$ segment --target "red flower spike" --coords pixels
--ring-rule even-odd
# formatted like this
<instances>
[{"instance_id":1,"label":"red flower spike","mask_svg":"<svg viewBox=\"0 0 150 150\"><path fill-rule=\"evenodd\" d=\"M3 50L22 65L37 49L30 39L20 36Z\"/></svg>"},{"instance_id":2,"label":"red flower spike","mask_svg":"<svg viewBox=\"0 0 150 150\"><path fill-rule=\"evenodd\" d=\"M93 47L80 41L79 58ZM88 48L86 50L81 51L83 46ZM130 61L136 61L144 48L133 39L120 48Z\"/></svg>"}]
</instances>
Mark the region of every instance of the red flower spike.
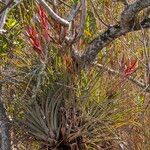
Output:
<instances>
[{"instance_id":1,"label":"red flower spike","mask_svg":"<svg viewBox=\"0 0 150 150\"><path fill-rule=\"evenodd\" d=\"M45 11L43 7L44 6L39 6L38 13L39 11L40 21L42 25L45 29L48 29L48 25L47 16Z\"/></svg>"},{"instance_id":2,"label":"red flower spike","mask_svg":"<svg viewBox=\"0 0 150 150\"><path fill-rule=\"evenodd\" d=\"M45 17L46 15L46 13L43 6L40 5L38 9L39 13L40 16Z\"/></svg>"},{"instance_id":3,"label":"red flower spike","mask_svg":"<svg viewBox=\"0 0 150 150\"><path fill-rule=\"evenodd\" d=\"M27 30L27 34L31 37L29 38L35 38L36 36L36 29L35 31L34 27L30 26L28 26L26 32Z\"/></svg>"},{"instance_id":4,"label":"red flower spike","mask_svg":"<svg viewBox=\"0 0 150 150\"><path fill-rule=\"evenodd\" d=\"M30 41L33 46L37 48L41 47L40 46L40 42L36 39L32 38L32 40L30 37Z\"/></svg>"},{"instance_id":5,"label":"red flower spike","mask_svg":"<svg viewBox=\"0 0 150 150\"><path fill-rule=\"evenodd\" d=\"M45 30L45 38L48 42L49 40L48 27L48 22L46 13L43 7L43 6L40 5L38 9L39 16L40 18L40 22L42 26Z\"/></svg>"},{"instance_id":6,"label":"red flower spike","mask_svg":"<svg viewBox=\"0 0 150 150\"><path fill-rule=\"evenodd\" d=\"M124 68L124 76L126 77L130 76L134 71L135 73L135 69L136 70L138 66L138 62L137 59L135 60L132 59L127 66L124 66L127 68Z\"/></svg>"},{"instance_id":7,"label":"red flower spike","mask_svg":"<svg viewBox=\"0 0 150 150\"><path fill-rule=\"evenodd\" d=\"M40 55L44 55L44 53L42 49L41 50L41 45L39 40L36 36L36 30L31 26L30 25L27 29L27 32L30 37L30 42L33 46L36 52Z\"/></svg>"}]
</instances>

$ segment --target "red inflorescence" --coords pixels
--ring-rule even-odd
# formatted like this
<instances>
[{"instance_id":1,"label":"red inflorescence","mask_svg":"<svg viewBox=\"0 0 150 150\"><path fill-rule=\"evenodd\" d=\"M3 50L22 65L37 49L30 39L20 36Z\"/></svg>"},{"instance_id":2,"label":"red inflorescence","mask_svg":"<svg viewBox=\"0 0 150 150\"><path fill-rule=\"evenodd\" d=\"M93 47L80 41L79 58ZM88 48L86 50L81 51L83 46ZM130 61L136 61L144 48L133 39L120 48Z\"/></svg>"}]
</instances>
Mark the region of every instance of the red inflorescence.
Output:
<instances>
[{"instance_id":1,"label":"red inflorescence","mask_svg":"<svg viewBox=\"0 0 150 150\"><path fill-rule=\"evenodd\" d=\"M41 44L39 39L38 39L36 31L34 27L30 26L28 27L27 28L27 34L28 34L30 38L30 42L33 46L36 52L41 56L43 56L44 52L42 48L41 49Z\"/></svg>"},{"instance_id":2,"label":"red inflorescence","mask_svg":"<svg viewBox=\"0 0 150 150\"><path fill-rule=\"evenodd\" d=\"M127 77L131 75L131 74L135 72L138 66L138 63L137 59L133 59L127 64L129 65L125 65L124 72L124 76Z\"/></svg>"},{"instance_id":3,"label":"red inflorescence","mask_svg":"<svg viewBox=\"0 0 150 150\"><path fill-rule=\"evenodd\" d=\"M120 69L122 72L124 76L124 77L128 77L129 76L136 71L136 70L138 66L138 60L136 59L131 58L131 59L126 60L124 54L123 56L120 63L119 62L120 68Z\"/></svg>"},{"instance_id":4,"label":"red inflorescence","mask_svg":"<svg viewBox=\"0 0 150 150\"><path fill-rule=\"evenodd\" d=\"M46 13L44 8L42 8L44 7L40 5L38 9L39 18L41 25L44 29L45 33L45 39L48 41L49 40L48 29L49 26Z\"/></svg>"},{"instance_id":5,"label":"red inflorescence","mask_svg":"<svg viewBox=\"0 0 150 150\"><path fill-rule=\"evenodd\" d=\"M27 33L30 39L30 43L31 43L34 49L38 54L39 56L40 54L40 57L44 58L44 51L41 44L42 38L41 34L38 34L36 30L33 26L28 26L26 32L27 30ZM39 6L38 9L39 22L42 27L44 30L44 37L46 41L49 41L49 33L48 35L49 24L47 18L46 12L43 7L44 6Z\"/></svg>"}]
</instances>

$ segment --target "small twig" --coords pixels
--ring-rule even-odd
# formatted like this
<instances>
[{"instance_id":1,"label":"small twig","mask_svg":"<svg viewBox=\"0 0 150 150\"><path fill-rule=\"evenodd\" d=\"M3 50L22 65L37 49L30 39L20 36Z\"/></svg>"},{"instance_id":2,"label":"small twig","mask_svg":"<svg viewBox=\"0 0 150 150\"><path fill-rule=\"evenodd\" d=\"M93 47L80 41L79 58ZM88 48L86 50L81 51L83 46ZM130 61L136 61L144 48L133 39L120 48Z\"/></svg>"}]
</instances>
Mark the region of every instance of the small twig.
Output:
<instances>
[{"instance_id":1,"label":"small twig","mask_svg":"<svg viewBox=\"0 0 150 150\"><path fill-rule=\"evenodd\" d=\"M69 25L69 27L67 31L67 35L66 35L65 39L68 43L72 43L74 41L75 37L75 32L73 33L71 33L71 31L73 27L72 26L74 18L75 18L79 11L80 10L81 4L80 5L76 5L72 6L72 8L69 15L68 15L66 20L67 20L72 23Z\"/></svg>"},{"instance_id":2,"label":"small twig","mask_svg":"<svg viewBox=\"0 0 150 150\"><path fill-rule=\"evenodd\" d=\"M8 12L8 8L10 4L10 2L7 3L9 4L5 4L7 5L3 7L0 11L0 32L4 32L6 30L3 30L3 29L5 25Z\"/></svg>"},{"instance_id":3,"label":"small twig","mask_svg":"<svg viewBox=\"0 0 150 150\"><path fill-rule=\"evenodd\" d=\"M100 22L106 27L109 28L111 26L107 24L100 18L99 14L98 14L93 2L91 1L93 0L90 0L91 3L95 14Z\"/></svg>"},{"instance_id":4,"label":"small twig","mask_svg":"<svg viewBox=\"0 0 150 150\"><path fill-rule=\"evenodd\" d=\"M73 21L73 20L77 14L81 6L82 5L77 5L73 6L70 12L70 13L66 19L66 20L70 22Z\"/></svg>"},{"instance_id":5,"label":"small twig","mask_svg":"<svg viewBox=\"0 0 150 150\"><path fill-rule=\"evenodd\" d=\"M82 10L81 14L82 13L81 17L80 26L80 27L78 35L76 37L73 42L75 42L80 39L80 38L84 32L85 23L87 10L86 1L87 0L81 0Z\"/></svg>"},{"instance_id":6,"label":"small twig","mask_svg":"<svg viewBox=\"0 0 150 150\"><path fill-rule=\"evenodd\" d=\"M5 25L8 12L7 8L1 15L0 22L0 32L5 31L4 29L3 29Z\"/></svg>"},{"instance_id":7,"label":"small twig","mask_svg":"<svg viewBox=\"0 0 150 150\"><path fill-rule=\"evenodd\" d=\"M14 2L15 1L11 0L6 4L7 5L3 7L0 11L0 33L3 32L5 32L5 30L3 29L5 25L8 12L22 1L23 0L20 0L14 3Z\"/></svg>"},{"instance_id":8,"label":"small twig","mask_svg":"<svg viewBox=\"0 0 150 150\"><path fill-rule=\"evenodd\" d=\"M76 90L76 88L72 86L67 85L57 82L56 83L56 84L67 88Z\"/></svg>"},{"instance_id":9,"label":"small twig","mask_svg":"<svg viewBox=\"0 0 150 150\"><path fill-rule=\"evenodd\" d=\"M7 10L5 9L7 9L13 4L13 0L11 0L0 10L0 14L1 16L3 12Z\"/></svg>"},{"instance_id":10,"label":"small twig","mask_svg":"<svg viewBox=\"0 0 150 150\"><path fill-rule=\"evenodd\" d=\"M66 20L57 15L50 7L46 2L45 0L37 0L46 10L51 17L56 21L60 23L61 25L65 26L69 26L70 23Z\"/></svg>"},{"instance_id":11,"label":"small twig","mask_svg":"<svg viewBox=\"0 0 150 150\"><path fill-rule=\"evenodd\" d=\"M62 0L57 0L66 6L70 8L71 8L71 6Z\"/></svg>"},{"instance_id":12,"label":"small twig","mask_svg":"<svg viewBox=\"0 0 150 150\"><path fill-rule=\"evenodd\" d=\"M138 80L135 79L131 76L127 77L126 78L131 81L135 84L139 86L140 88L145 89L146 92L150 92L150 88L148 87L147 86L147 85L143 83ZM104 69L109 72L113 74L115 74L119 76L123 77L123 74L118 71L112 69L101 64L94 64L99 68L100 68Z\"/></svg>"}]
</instances>

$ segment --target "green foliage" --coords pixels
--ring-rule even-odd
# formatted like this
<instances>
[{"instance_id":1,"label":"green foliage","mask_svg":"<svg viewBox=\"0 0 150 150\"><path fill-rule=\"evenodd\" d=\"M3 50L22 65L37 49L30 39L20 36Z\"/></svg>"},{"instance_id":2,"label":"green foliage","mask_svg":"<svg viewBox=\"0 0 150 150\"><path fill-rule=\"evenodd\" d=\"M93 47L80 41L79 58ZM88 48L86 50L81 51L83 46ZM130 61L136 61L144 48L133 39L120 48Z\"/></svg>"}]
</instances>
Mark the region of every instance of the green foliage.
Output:
<instances>
[{"instance_id":1,"label":"green foliage","mask_svg":"<svg viewBox=\"0 0 150 150\"><path fill-rule=\"evenodd\" d=\"M0 55L1 55L7 50L8 46L8 41L6 37L2 35L0 35Z\"/></svg>"},{"instance_id":2,"label":"green foliage","mask_svg":"<svg viewBox=\"0 0 150 150\"><path fill-rule=\"evenodd\" d=\"M0 35L0 52L2 71L0 75L1 83L3 83L4 93L3 97L7 111L12 122L12 144L20 150L25 149L50 149L54 148L63 149L70 149L75 147L82 150L112 149L116 150L120 148L120 144L124 145L126 149L138 149L145 150L149 145L149 106L145 106L146 102L149 98L149 94L143 91L130 81L123 77L106 71L106 68L109 67L122 73L120 67L120 62L124 56L129 59L133 57L139 60L139 67L134 74L133 77L140 79L146 76L145 69L146 55L148 51L142 43L143 37L142 33L132 33L120 38L113 42L108 46L104 48L98 56L97 62L103 64L105 68L98 68L94 66L88 70L80 70L72 55L72 47L78 49L80 54L87 47L89 42L99 34L105 30L104 26L100 21L93 10L90 2L88 2L88 8L85 25L84 33L80 39L76 41L71 45L64 41L63 32L68 30L68 28L64 28L47 15L49 27L48 34L51 36L50 41L46 41L43 26L42 28L40 22L36 17L38 10L38 4L34 1L27 0L23 2L9 12L7 22L5 26L6 33ZM120 4L117 5L108 0L104 1L94 1L99 17L109 24L114 24L118 22L114 19L120 17L119 13L123 6ZM37 32L36 36L40 42L41 46L44 51L44 58L41 57L27 33L27 26L34 26ZM66 8L62 3L56 11L64 18L70 8ZM74 28L70 31L77 33L81 15L77 15L74 22ZM76 4L80 2L78 0L64 1L69 4ZM130 142L131 146L123 144Z\"/></svg>"},{"instance_id":3,"label":"green foliage","mask_svg":"<svg viewBox=\"0 0 150 150\"><path fill-rule=\"evenodd\" d=\"M80 1L78 0L72 0L73 3L76 4Z\"/></svg>"}]
</instances>

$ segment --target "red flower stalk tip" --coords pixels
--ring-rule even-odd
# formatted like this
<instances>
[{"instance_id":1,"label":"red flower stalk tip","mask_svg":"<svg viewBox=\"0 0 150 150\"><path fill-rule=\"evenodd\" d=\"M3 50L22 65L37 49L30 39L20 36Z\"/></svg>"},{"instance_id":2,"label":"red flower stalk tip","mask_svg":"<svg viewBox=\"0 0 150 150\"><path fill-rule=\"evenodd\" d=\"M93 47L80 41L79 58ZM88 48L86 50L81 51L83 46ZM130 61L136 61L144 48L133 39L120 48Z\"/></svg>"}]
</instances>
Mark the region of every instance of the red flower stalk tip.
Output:
<instances>
[{"instance_id":1,"label":"red flower stalk tip","mask_svg":"<svg viewBox=\"0 0 150 150\"><path fill-rule=\"evenodd\" d=\"M125 65L124 72L124 76L127 77L131 75L133 73L134 73L138 66L138 62L137 59L133 60L133 59L127 64L129 65Z\"/></svg>"},{"instance_id":2,"label":"red flower stalk tip","mask_svg":"<svg viewBox=\"0 0 150 150\"><path fill-rule=\"evenodd\" d=\"M38 9L40 17L41 16L42 17L46 17L46 13L44 8L41 4Z\"/></svg>"},{"instance_id":3,"label":"red flower stalk tip","mask_svg":"<svg viewBox=\"0 0 150 150\"><path fill-rule=\"evenodd\" d=\"M28 26L30 27L27 27L27 32L30 37L35 37L36 36L36 32L32 26Z\"/></svg>"},{"instance_id":4,"label":"red flower stalk tip","mask_svg":"<svg viewBox=\"0 0 150 150\"><path fill-rule=\"evenodd\" d=\"M41 25L44 29L45 33L45 38L48 42L49 39L48 28L48 22L46 12L43 6L40 5L38 9L38 12Z\"/></svg>"},{"instance_id":5,"label":"red flower stalk tip","mask_svg":"<svg viewBox=\"0 0 150 150\"><path fill-rule=\"evenodd\" d=\"M40 22L42 26L46 29L48 29L48 22L46 13L44 8L42 8L44 7L40 5L38 9L39 16L40 18Z\"/></svg>"},{"instance_id":6,"label":"red flower stalk tip","mask_svg":"<svg viewBox=\"0 0 150 150\"><path fill-rule=\"evenodd\" d=\"M44 55L44 52L41 48L40 40L37 38L36 29L35 31L34 27L30 26L27 28L27 32L30 38L30 42L33 46L36 52L40 55Z\"/></svg>"}]
</instances>

